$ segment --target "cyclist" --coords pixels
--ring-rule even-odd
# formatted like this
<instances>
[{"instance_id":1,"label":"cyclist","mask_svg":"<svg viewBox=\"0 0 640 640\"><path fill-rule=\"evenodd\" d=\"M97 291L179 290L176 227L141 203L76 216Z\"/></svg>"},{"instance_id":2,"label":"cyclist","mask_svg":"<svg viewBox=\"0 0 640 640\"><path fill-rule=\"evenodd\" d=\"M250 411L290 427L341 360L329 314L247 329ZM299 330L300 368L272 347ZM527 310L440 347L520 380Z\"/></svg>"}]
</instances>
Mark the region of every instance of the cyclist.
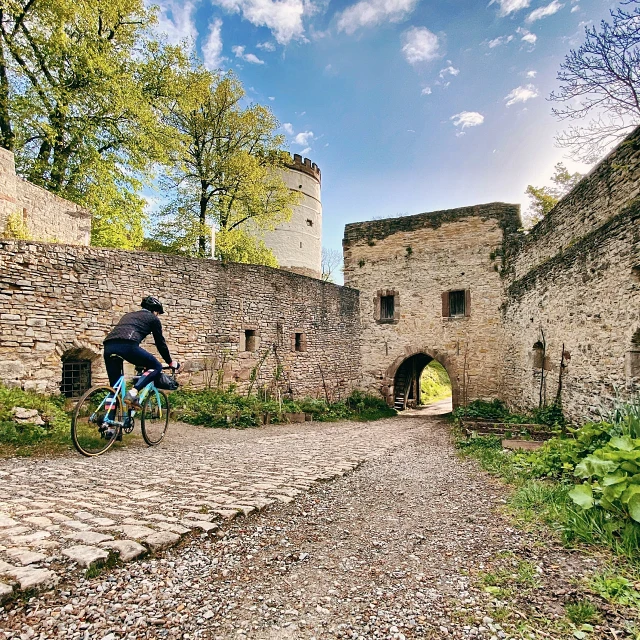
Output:
<instances>
[{"instance_id":1,"label":"cyclist","mask_svg":"<svg viewBox=\"0 0 640 640\"><path fill-rule=\"evenodd\" d=\"M163 358L172 368L178 370L180 366L178 362L172 360L171 356L162 332L162 326L158 316L164 313L163 306L157 298L152 296L146 296L141 303L141 310L125 314L104 340L104 358L110 386L114 386L123 373L123 359L139 367L144 368L144 372L125 396L124 400L128 407L134 409L141 409L137 393L155 379L162 372L162 365L158 359L140 347L140 343L151 333L154 339L156 347Z\"/></svg>"}]
</instances>

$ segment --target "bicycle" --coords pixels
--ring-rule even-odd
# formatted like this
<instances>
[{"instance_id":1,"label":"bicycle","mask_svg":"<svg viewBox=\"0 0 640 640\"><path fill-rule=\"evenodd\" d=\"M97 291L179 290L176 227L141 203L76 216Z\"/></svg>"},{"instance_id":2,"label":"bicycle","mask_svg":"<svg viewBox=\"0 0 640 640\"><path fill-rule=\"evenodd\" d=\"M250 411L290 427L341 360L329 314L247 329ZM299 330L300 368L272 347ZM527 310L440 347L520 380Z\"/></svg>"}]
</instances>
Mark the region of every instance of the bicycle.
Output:
<instances>
[{"instance_id":1,"label":"bicycle","mask_svg":"<svg viewBox=\"0 0 640 640\"><path fill-rule=\"evenodd\" d=\"M72 419L71 434L74 446L79 453L88 457L99 456L112 447L116 441L121 441L124 434L131 434L135 426L136 409L123 410L127 389L125 377L123 374L113 387L98 385L91 388L77 402ZM168 427L169 417L169 406L168 395L162 390L157 388L154 382L150 382L140 392L138 396L141 407L140 425L143 438L147 445L156 446L163 440ZM171 369L175 380L175 369L167 366L162 369ZM142 370L136 369L137 376L142 374Z\"/></svg>"}]
</instances>

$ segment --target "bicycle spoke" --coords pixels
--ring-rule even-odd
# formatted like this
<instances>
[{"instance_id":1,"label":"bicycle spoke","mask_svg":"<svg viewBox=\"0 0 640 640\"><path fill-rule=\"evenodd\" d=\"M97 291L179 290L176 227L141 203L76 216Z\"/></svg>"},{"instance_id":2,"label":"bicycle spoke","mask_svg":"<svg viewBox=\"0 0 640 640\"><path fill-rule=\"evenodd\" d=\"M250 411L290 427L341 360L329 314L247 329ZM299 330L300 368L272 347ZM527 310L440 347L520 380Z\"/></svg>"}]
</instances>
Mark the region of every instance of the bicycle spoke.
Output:
<instances>
[{"instance_id":1,"label":"bicycle spoke","mask_svg":"<svg viewBox=\"0 0 640 640\"><path fill-rule=\"evenodd\" d=\"M94 456L99 455L108 449L115 441L119 433L123 418L122 405L117 395L110 387L94 387L85 393L76 406L72 423L72 436L73 444L80 453L86 456Z\"/></svg>"}]
</instances>

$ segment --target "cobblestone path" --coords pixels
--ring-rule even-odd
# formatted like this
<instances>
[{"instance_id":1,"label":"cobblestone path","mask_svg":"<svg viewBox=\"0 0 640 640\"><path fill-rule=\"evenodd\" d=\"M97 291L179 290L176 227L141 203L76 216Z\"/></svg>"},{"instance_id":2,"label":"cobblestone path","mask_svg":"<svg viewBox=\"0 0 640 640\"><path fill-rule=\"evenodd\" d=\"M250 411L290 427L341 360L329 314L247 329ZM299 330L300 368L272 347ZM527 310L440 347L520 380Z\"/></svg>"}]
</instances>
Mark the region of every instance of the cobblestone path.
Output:
<instances>
[{"instance_id":1,"label":"cobblestone path","mask_svg":"<svg viewBox=\"0 0 640 640\"><path fill-rule=\"evenodd\" d=\"M150 550L155 551L171 546L192 531L202 534L214 534L220 521L261 509L275 502L288 502L315 482L332 479L406 441L407 433L397 419L371 423L303 424L237 431L210 430L179 424L172 425L167 441L157 448L131 447L89 460L76 455L50 460L13 460L0 462L0 599L11 597L19 591L52 587L67 570L106 561L109 552L119 554L121 560L128 561Z\"/></svg>"}]
</instances>

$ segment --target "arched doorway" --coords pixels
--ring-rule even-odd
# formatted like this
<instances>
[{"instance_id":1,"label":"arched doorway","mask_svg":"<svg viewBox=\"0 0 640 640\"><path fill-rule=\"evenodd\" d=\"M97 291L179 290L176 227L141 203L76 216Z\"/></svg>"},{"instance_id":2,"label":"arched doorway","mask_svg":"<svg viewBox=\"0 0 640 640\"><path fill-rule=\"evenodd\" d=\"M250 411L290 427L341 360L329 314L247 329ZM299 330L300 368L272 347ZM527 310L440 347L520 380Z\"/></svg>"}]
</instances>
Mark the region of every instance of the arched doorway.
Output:
<instances>
[{"instance_id":1,"label":"arched doorway","mask_svg":"<svg viewBox=\"0 0 640 640\"><path fill-rule=\"evenodd\" d=\"M421 404L422 389L420 383L423 371L434 360L442 366L448 376L451 387L452 403L454 408L458 406L458 383L453 365L445 355L437 353L432 355L424 350L415 350L407 352L404 356L399 358L387 369L386 376L389 391L387 395L388 403L400 410Z\"/></svg>"}]
</instances>

